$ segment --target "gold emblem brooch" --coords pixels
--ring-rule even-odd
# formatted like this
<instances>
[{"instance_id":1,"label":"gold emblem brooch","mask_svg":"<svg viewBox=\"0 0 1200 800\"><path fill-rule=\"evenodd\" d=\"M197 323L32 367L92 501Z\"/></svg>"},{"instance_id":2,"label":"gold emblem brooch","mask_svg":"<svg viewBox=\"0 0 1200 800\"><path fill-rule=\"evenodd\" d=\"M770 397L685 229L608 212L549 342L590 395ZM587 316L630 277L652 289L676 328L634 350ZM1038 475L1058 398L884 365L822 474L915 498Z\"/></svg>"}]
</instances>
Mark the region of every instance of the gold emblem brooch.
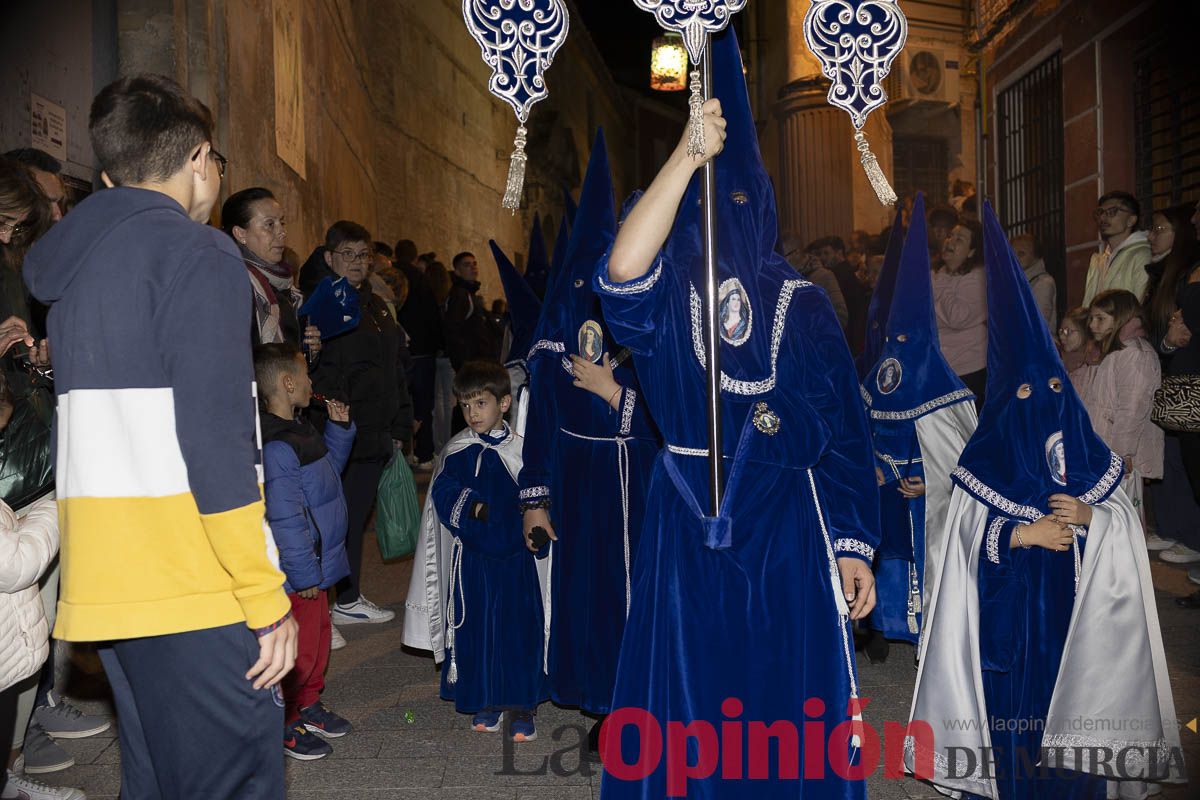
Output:
<instances>
[{"instance_id":1,"label":"gold emblem brooch","mask_svg":"<svg viewBox=\"0 0 1200 800\"><path fill-rule=\"evenodd\" d=\"M753 424L762 433L773 436L779 432L781 425L780 417L764 402L760 402L756 404L753 416Z\"/></svg>"}]
</instances>

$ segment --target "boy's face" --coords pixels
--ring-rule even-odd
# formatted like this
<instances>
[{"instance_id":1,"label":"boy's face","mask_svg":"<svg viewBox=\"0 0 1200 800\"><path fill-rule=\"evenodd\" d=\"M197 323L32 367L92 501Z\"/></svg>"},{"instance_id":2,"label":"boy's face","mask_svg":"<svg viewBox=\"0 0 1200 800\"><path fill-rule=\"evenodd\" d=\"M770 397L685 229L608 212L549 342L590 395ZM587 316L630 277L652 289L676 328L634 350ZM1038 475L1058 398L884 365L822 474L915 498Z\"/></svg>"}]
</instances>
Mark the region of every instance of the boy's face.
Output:
<instances>
[{"instance_id":1,"label":"boy's face","mask_svg":"<svg viewBox=\"0 0 1200 800\"><path fill-rule=\"evenodd\" d=\"M506 395L498 400L490 391L484 391L466 398L460 398L459 403L466 421L470 428L478 434L485 434L499 428L503 416L508 410L511 404L511 395Z\"/></svg>"},{"instance_id":2,"label":"boy's face","mask_svg":"<svg viewBox=\"0 0 1200 800\"><path fill-rule=\"evenodd\" d=\"M293 369L280 376L277 390L285 392L294 408L306 408L310 403L312 395L312 383L308 373L307 364L303 355L296 355Z\"/></svg>"}]
</instances>

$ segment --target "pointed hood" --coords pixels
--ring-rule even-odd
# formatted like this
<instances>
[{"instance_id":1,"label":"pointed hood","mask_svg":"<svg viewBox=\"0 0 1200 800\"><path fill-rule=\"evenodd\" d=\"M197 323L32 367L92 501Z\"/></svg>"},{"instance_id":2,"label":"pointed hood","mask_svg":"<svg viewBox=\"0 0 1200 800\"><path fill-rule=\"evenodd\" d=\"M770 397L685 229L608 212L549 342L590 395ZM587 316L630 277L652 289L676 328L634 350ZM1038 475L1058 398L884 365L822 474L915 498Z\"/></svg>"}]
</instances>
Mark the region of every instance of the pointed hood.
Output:
<instances>
[{"instance_id":1,"label":"pointed hood","mask_svg":"<svg viewBox=\"0 0 1200 800\"><path fill-rule=\"evenodd\" d=\"M549 343L562 344L566 354L578 354L586 323L597 322L603 335L603 348L612 353L613 349L591 281L595 266L615 238L616 228L614 193L603 129L597 133L587 168L576 216L568 237L564 235L565 222L561 227L556 252L564 241L562 266L557 269L551 292L546 296L535 348ZM556 348L542 347L536 351L557 352Z\"/></svg>"},{"instance_id":2,"label":"pointed hood","mask_svg":"<svg viewBox=\"0 0 1200 800\"><path fill-rule=\"evenodd\" d=\"M542 298L546 293L550 270L550 262L547 256L547 250L544 235L542 228L540 214L535 215L530 237L528 260L524 277L538 298Z\"/></svg>"},{"instance_id":3,"label":"pointed hood","mask_svg":"<svg viewBox=\"0 0 1200 800\"><path fill-rule=\"evenodd\" d=\"M856 368L859 376L862 380L879 360L886 334L887 322L893 299L901 257L901 253L905 240L905 233L902 223L903 209L898 209L890 230L883 265L869 305L863 352L856 359ZM919 195L919 201L923 204L923 200Z\"/></svg>"},{"instance_id":4,"label":"pointed hood","mask_svg":"<svg viewBox=\"0 0 1200 800\"><path fill-rule=\"evenodd\" d=\"M1049 495L1064 492L1092 505L1103 501L1114 491L1122 476L1122 461L1094 432L1087 412L1074 390L1022 271L989 202L984 202L984 234L989 320L987 396L976 431L965 448L954 481L981 501L1007 515L1031 520L1049 512Z\"/></svg>"},{"instance_id":5,"label":"pointed hood","mask_svg":"<svg viewBox=\"0 0 1200 800\"><path fill-rule=\"evenodd\" d=\"M864 389L869 400L871 417L875 420L913 420L951 404L973 400L973 395L946 362L941 352L934 309L929 253L922 195L918 194L912 216L912 223L904 239L893 275L894 295L886 319L885 335L878 361L865 378Z\"/></svg>"},{"instance_id":6,"label":"pointed hood","mask_svg":"<svg viewBox=\"0 0 1200 800\"><path fill-rule=\"evenodd\" d=\"M565 212L565 221L568 226L573 226L577 214L578 208L569 188L564 184L562 188Z\"/></svg>"},{"instance_id":7,"label":"pointed hood","mask_svg":"<svg viewBox=\"0 0 1200 800\"><path fill-rule=\"evenodd\" d=\"M490 240L489 245L496 263L504 290L509 310L511 340L508 363L523 361L531 346L535 330L541 311L541 303L531 287L494 240Z\"/></svg>"},{"instance_id":8,"label":"pointed hood","mask_svg":"<svg viewBox=\"0 0 1200 800\"><path fill-rule=\"evenodd\" d=\"M539 302L539 314L534 331L530 338L529 348L533 347L538 341L553 338L553 329L548 331L548 327L558 323L551 307L551 300L561 295L560 285L564 279L563 265L569 240L569 226L565 217L560 223L551 259L550 272L546 290L543 300Z\"/></svg>"},{"instance_id":9,"label":"pointed hood","mask_svg":"<svg viewBox=\"0 0 1200 800\"><path fill-rule=\"evenodd\" d=\"M713 94L721 101L727 134L723 152L714 159L716 231L722 348L723 384L735 386L753 386L772 379L777 346L772 345L776 317L786 313L795 291L808 285L776 251L778 232L774 191L762 161L736 35L731 27L711 41L708 57L712 59ZM701 208L703 170L695 170L663 252L664 261L689 283L691 322L696 358L702 365L705 361L701 296L704 291L704 265Z\"/></svg>"}]
</instances>

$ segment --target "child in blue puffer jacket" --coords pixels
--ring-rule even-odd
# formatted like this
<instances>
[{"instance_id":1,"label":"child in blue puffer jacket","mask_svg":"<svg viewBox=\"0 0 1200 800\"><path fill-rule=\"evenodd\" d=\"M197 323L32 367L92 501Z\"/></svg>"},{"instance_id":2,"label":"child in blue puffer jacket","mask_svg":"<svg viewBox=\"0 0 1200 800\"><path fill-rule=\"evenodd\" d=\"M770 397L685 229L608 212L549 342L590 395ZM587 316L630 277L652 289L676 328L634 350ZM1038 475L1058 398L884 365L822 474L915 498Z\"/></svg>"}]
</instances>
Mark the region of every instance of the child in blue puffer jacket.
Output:
<instances>
[{"instance_id":1,"label":"child in blue puffer jacket","mask_svg":"<svg viewBox=\"0 0 1200 800\"><path fill-rule=\"evenodd\" d=\"M277 546L293 615L300 629L295 667L281 682L285 708L284 753L299 760L315 760L333 752L325 739L341 737L351 730L350 723L325 707L320 700L331 646L331 628L327 590L350 572L346 552L347 510L340 477L354 442L355 428L349 417L349 406L337 401L327 401L329 418L323 438L311 424L297 415L313 398L305 357L293 344L266 344L255 349L255 372L260 397L266 513Z\"/></svg>"}]
</instances>

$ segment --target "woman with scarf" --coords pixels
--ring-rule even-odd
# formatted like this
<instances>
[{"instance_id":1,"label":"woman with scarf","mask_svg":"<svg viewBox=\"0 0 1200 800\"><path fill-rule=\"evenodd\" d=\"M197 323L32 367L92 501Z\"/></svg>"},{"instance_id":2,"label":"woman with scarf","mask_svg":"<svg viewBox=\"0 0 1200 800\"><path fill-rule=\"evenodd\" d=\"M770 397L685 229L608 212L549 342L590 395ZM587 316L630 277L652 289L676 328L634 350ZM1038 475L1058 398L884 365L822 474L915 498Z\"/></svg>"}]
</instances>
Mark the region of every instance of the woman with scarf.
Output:
<instances>
[{"instance_id":1,"label":"woman with scarf","mask_svg":"<svg viewBox=\"0 0 1200 800\"><path fill-rule=\"evenodd\" d=\"M282 207L270 190L259 186L235 192L223 203L221 217L222 228L237 244L245 260L254 297L253 344L289 342L306 347L310 360L322 349L320 335L316 326L305 326L302 334L297 312L303 297L294 285L291 267L283 261L286 236L286 223Z\"/></svg>"}]
</instances>

